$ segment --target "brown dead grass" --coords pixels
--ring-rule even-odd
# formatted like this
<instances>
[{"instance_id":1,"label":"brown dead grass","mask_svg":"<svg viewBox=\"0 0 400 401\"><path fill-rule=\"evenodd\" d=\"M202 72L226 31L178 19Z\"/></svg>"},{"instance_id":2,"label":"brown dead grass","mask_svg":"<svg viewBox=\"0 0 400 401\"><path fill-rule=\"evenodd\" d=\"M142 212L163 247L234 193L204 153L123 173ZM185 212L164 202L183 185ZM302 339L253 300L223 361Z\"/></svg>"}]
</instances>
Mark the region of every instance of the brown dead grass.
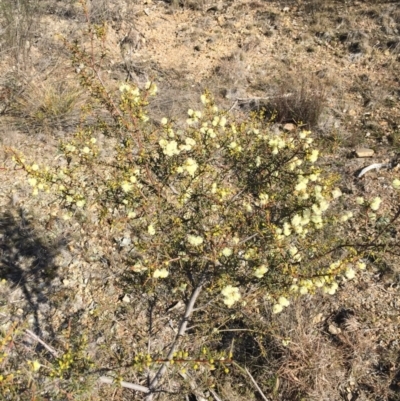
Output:
<instances>
[{"instance_id":1,"label":"brown dead grass","mask_svg":"<svg viewBox=\"0 0 400 401\"><path fill-rule=\"evenodd\" d=\"M34 80L25 84L20 92L16 94L10 107L10 114L14 117L19 128L30 133L44 133L49 135L58 132L69 132L75 128L79 122L80 109L84 104L86 96L78 85L52 78L42 81Z\"/></svg>"}]
</instances>

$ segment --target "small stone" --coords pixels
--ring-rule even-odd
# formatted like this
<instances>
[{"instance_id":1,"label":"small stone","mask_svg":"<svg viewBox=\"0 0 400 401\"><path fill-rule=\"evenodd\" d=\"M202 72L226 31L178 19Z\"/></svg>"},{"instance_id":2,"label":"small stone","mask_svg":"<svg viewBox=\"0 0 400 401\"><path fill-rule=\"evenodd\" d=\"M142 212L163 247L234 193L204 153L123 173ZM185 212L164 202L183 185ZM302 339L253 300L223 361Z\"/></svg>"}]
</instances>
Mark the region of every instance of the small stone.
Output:
<instances>
[{"instance_id":1,"label":"small stone","mask_svg":"<svg viewBox=\"0 0 400 401\"><path fill-rule=\"evenodd\" d=\"M130 298L128 294L124 294L126 295L123 297L122 301L126 303L130 303Z\"/></svg>"},{"instance_id":2,"label":"small stone","mask_svg":"<svg viewBox=\"0 0 400 401\"><path fill-rule=\"evenodd\" d=\"M324 314L320 313L318 314L313 318L312 322L315 324L317 324L321 322L322 320L323 322L323 315Z\"/></svg>"},{"instance_id":3,"label":"small stone","mask_svg":"<svg viewBox=\"0 0 400 401\"><path fill-rule=\"evenodd\" d=\"M355 150L355 153L358 158L362 158L371 157L374 155L374 151L373 149L365 148L359 148Z\"/></svg>"},{"instance_id":4,"label":"small stone","mask_svg":"<svg viewBox=\"0 0 400 401\"><path fill-rule=\"evenodd\" d=\"M339 334L341 331L342 330L333 324L330 324L328 328L329 333L335 335Z\"/></svg>"},{"instance_id":5,"label":"small stone","mask_svg":"<svg viewBox=\"0 0 400 401\"><path fill-rule=\"evenodd\" d=\"M290 132L295 131L297 127L296 126L296 125L292 123L288 123L284 125L283 128L285 131Z\"/></svg>"}]
</instances>

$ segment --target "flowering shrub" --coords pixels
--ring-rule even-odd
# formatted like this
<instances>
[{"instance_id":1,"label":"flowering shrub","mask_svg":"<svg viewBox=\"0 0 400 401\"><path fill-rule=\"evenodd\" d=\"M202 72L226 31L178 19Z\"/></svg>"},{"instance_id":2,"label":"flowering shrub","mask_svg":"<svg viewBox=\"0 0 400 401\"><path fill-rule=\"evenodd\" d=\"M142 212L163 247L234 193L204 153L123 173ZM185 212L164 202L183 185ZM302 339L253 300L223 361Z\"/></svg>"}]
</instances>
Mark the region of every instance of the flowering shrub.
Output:
<instances>
[{"instance_id":1,"label":"flowering shrub","mask_svg":"<svg viewBox=\"0 0 400 401\"><path fill-rule=\"evenodd\" d=\"M202 95L203 111L189 110L185 130L176 129L173 122L163 118L159 129L151 128L146 110L149 97L155 95L157 86L149 82L143 90L127 84L120 85L113 132L87 127L78 131L72 140L61 143L60 149L65 162L52 169L37 163L29 164L20 156L15 155L15 160L26 170L33 195L38 195L40 191L54 192L63 208L62 217L66 220L79 215L83 221L90 211L91 223L103 229L130 233L135 252L125 255L124 262L139 283L148 282L148 278L163 279L166 286L173 289L188 281L193 285L204 284L230 308L250 292L270 301L276 314L289 304L289 298L315 292L319 287L327 294L334 294L338 287L336 280L340 276L352 278L360 256L355 248L348 246L340 258L333 258L332 253L341 242L336 238L332 241L332 231L336 225L339 229L354 216L351 211L330 211L342 194L335 186L335 177L322 171L316 164L319 154L309 131L276 134L269 131L268 126L254 116L245 121L237 122L216 106L208 92ZM370 201L370 207L374 212L379 208L380 198ZM99 140L99 134L106 134L103 144Z\"/></svg>"}]
</instances>

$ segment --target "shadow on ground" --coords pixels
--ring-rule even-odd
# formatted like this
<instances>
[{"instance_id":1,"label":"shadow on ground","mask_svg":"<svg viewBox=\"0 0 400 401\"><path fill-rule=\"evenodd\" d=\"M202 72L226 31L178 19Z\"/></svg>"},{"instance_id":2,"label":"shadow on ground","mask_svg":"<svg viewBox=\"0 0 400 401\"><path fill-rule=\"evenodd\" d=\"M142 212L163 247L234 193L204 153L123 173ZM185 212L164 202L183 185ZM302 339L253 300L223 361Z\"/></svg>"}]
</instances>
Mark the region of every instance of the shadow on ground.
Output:
<instances>
[{"instance_id":1,"label":"shadow on ground","mask_svg":"<svg viewBox=\"0 0 400 401\"><path fill-rule=\"evenodd\" d=\"M6 311L12 316L7 316L2 312L2 317L14 319L28 319L33 330L40 336L45 329L52 338L54 333L50 323L50 315L53 308L49 297L56 289L53 284L56 278L59 282L55 258L61 249L67 242L65 238L52 240L41 234L34 228L32 219L28 218L23 209L6 211L0 214L0 279L7 280L8 285L0 288L0 297L2 306L7 305Z\"/></svg>"}]
</instances>

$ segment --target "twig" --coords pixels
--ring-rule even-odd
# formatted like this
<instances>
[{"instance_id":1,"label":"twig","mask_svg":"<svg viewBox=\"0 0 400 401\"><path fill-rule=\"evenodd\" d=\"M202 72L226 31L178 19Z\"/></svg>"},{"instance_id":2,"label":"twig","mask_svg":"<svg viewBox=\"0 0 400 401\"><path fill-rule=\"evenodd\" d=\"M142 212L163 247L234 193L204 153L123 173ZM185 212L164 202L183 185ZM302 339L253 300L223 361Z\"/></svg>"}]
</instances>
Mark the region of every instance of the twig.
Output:
<instances>
[{"instance_id":1,"label":"twig","mask_svg":"<svg viewBox=\"0 0 400 401\"><path fill-rule=\"evenodd\" d=\"M136 384L123 381L116 381L109 377L103 376L99 378L99 381L106 384L113 384L117 383L122 387L131 389L145 393L149 393L150 389L144 386Z\"/></svg>"},{"instance_id":2,"label":"twig","mask_svg":"<svg viewBox=\"0 0 400 401\"><path fill-rule=\"evenodd\" d=\"M266 401L268 401L267 397L265 396L255 380L249 371L248 370L246 366L245 369L245 370L248 375L253 383L255 387L256 387L260 394L262 398Z\"/></svg>"},{"instance_id":3,"label":"twig","mask_svg":"<svg viewBox=\"0 0 400 401\"><path fill-rule=\"evenodd\" d=\"M145 399L147 401L151 401L153 398L154 391L158 383L164 374L170 361L172 360L178 343L179 338L185 334L187 328L188 320L192 313L193 309L198 297L202 290L202 285L198 285L194 290L188 303L177 334L169 352L166 359L169 361L162 365L151 382L149 387L150 389L150 394L147 395Z\"/></svg>"},{"instance_id":4,"label":"twig","mask_svg":"<svg viewBox=\"0 0 400 401\"><path fill-rule=\"evenodd\" d=\"M246 242L259 235L260 234L256 233L240 241L239 244L245 243Z\"/></svg>"},{"instance_id":5,"label":"twig","mask_svg":"<svg viewBox=\"0 0 400 401\"><path fill-rule=\"evenodd\" d=\"M238 103L238 99L235 100L235 101L228 111L228 113L232 111L237 105Z\"/></svg>"},{"instance_id":6,"label":"twig","mask_svg":"<svg viewBox=\"0 0 400 401\"><path fill-rule=\"evenodd\" d=\"M385 163L375 163L361 170L362 171L358 174L357 178L361 178L364 175L369 171L373 169L379 170L384 167L389 167L389 165Z\"/></svg>"},{"instance_id":7,"label":"twig","mask_svg":"<svg viewBox=\"0 0 400 401\"><path fill-rule=\"evenodd\" d=\"M209 388L209 392L212 394L216 401L222 401L219 397L214 390L210 389Z\"/></svg>"},{"instance_id":8,"label":"twig","mask_svg":"<svg viewBox=\"0 0 400 401\"><path fill-rule=\"evenodd\" d=\"M269 401L267 397L266 397L257 383L247 368L246 366L244 369L239 365L236 362L232 361L232 363L236 366L242 371L246 372L246 373L249 377L261 396L265 401Z\"/></svg>"},{"instance_id":9,"label":"twig","mask_svg":"<svg viewBox=\"0 0 400 401\"><path fill-rule=\"evenodd\" d=\"M58 352L53 348L47 344L42 340L34 333L30 330L26 329L25 331L30 337L34 339L46 348L54 357L58 357Z\"/></svg>"}]
</instances>

